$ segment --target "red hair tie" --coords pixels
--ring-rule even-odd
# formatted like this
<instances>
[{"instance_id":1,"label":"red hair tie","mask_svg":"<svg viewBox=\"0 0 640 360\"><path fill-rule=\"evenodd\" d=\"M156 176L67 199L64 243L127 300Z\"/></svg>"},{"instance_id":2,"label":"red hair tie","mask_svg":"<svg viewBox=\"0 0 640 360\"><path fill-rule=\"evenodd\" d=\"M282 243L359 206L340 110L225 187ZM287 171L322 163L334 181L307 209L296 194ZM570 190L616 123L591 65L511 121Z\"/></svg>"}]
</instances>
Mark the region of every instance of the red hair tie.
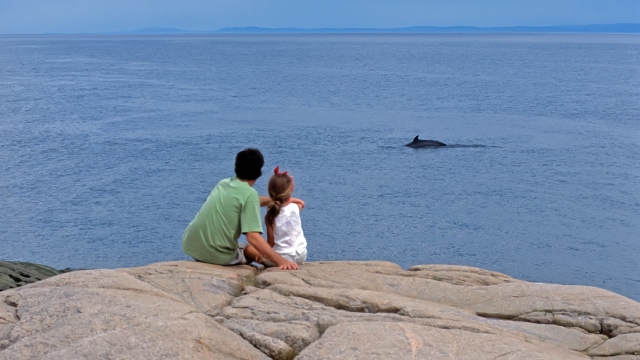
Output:
<instances>
[{"instance_id":1,"label":"red hair tie","mask_svg":"<svg viewBox=\"0 0 640 360\"><path fill-rule=\"evenodd\" d=\"M287 171L280 173L279 170L279 166L275 166L277 167L274 170L274 174L279 175L279 174L288 175L288 172Z\"/></svg>"}]
</instances>

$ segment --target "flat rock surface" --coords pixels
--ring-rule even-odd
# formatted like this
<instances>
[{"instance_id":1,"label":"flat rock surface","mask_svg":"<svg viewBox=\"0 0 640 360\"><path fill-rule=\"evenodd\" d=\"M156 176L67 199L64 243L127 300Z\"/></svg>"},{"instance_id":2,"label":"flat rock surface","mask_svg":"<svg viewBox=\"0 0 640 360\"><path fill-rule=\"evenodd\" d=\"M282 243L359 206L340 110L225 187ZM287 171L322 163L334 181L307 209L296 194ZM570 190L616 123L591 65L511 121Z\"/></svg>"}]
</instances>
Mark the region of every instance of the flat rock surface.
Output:
<instances>
[{"instance_id":1,"label":"flat rock surface","mask_svg":"<svg viewBox=\"0 0 640 360\"><path fill-rule=\"evenodd\" d=\"M0 292L0 359L84 359L107 358L176 359L497 359L640 359L640 303L608 291L592 287L531 283L511 278L507 275L470 267L441 265L421 265L405 270L389 262L320 262L304 264L299 271L257 270L249 266L224 267L189 261L177 261L125 269L76 271L59 275L28 285Z\"/></svg>"}]
</instances>

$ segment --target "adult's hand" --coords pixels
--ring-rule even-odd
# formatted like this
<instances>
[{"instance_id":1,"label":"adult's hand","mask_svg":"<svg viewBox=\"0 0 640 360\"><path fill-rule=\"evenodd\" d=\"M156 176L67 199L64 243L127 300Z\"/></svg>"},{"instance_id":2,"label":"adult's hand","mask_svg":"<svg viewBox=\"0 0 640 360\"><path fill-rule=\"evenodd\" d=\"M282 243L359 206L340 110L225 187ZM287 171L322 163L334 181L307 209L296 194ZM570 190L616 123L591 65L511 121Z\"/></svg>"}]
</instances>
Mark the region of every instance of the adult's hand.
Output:
<instances>
[{"instance_id":1,"label":"adult's hand","mask_svg":"<svg viewBox=\"0 0 640 360\"><path fill-rule=\"evenodd\" d=\"M286 263L280 265L278 268L280 270L298 270L298 266L296 263L288 261L284 262Z\"/></svg>"},{"instance_id":2,"label":"adult's hand","mask_svg":"<svg viewBox=\"0 0 640 360\"><path fill-rule=\"evenodd\" d=\"M292 198L291 197L290 202L296 204L300 206L300 208L304 208L305 206L305 204L303 200L296 198Z\"/></svg>"},{"instance_id":3,"label":"adult's hand","mask_svg":"<svg viewBox=\"0 0 640 360\"><path fill-rule=\"evenodd\" d=\"M276 264L280 270L298 270L298 265L285 259L273 250L269 244L264 239L260 233L254 232L250 232L245 234L247 240L251 246L255 248L260 255L266 256L266 258Z\"/></svg>"}]
</instances>

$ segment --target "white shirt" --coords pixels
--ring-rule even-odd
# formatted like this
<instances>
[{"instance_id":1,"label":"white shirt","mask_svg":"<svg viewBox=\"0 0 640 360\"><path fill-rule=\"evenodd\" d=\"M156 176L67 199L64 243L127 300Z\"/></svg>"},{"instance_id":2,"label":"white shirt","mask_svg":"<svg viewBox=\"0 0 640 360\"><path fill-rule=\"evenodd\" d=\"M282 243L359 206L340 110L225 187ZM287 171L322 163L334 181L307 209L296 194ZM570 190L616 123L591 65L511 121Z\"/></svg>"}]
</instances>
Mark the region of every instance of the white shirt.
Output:
<instances>
[{"instance_id":1,"label":"white shirt","mask_svg":"<svg viewBox=\"0 0 640 360\"><path fill-rule=\"evenodd\" d=\"M281 209L279 215L276 217L273 231L274 233L274 251L280 254L291 255L298 255L306 251L307 244L301 225L300 210L297 204L291 203Z\"/></svg>"}]
</instances>

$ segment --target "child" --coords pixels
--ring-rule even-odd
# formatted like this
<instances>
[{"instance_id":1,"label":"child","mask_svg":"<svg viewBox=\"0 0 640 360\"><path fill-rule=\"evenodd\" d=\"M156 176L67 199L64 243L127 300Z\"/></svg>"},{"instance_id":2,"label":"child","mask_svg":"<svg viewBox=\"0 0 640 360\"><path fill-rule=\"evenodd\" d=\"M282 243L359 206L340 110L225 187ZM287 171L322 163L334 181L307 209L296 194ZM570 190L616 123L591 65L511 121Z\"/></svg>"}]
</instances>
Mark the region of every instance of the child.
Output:
<instances>
[{"instance_id":1,"label":"child","mask_svg":"<svg viewBox=\"0 0 640 360\"><path fill-rule=\"evenodd\" d=\"M300 211L304 205L301 203L296 204L291 202L291 197L294 187L293 178L286 172L280 173L277 166L268 184L268 192L272 201L268 206L265 218L265 222L267 231L267 241L274 251L280 255L286 260L300 264L304 263L307 255L307 243L301 226ZM270 265L267 260L265 264Z\"/></svg>"}]
</instances>

